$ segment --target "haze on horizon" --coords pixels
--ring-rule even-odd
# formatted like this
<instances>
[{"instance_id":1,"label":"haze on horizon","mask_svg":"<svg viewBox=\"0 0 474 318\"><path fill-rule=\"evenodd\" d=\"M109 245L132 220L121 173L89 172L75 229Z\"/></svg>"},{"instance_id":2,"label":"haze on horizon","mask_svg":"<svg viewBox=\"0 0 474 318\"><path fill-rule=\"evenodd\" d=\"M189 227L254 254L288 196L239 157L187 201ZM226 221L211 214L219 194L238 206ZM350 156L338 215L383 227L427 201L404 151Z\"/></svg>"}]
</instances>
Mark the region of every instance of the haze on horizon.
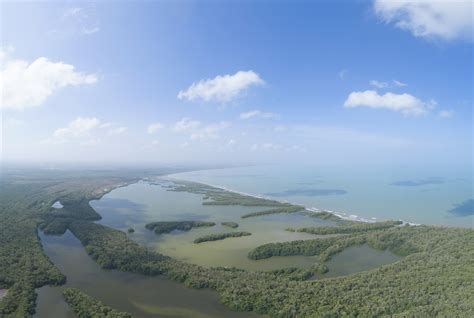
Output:
<instances>
[{"instance_id":1,"label":"haze on horizon","mask_svg":"<svg viewBox=\"0 0 474 318\"><path fill-rule=\"evenodd\" d=\"M30 3L1 1L1 40L0 63L2 131L2 162L154 164L159 163L330 163L359 165L365 163L397 165L412 164L472 165L473 155L473 77L473 5L471 1L376 1L344 2L233 2L223 5L216 2L183 1L93 3L73 2L46 2Z\"/></svg>"}]
</instances>

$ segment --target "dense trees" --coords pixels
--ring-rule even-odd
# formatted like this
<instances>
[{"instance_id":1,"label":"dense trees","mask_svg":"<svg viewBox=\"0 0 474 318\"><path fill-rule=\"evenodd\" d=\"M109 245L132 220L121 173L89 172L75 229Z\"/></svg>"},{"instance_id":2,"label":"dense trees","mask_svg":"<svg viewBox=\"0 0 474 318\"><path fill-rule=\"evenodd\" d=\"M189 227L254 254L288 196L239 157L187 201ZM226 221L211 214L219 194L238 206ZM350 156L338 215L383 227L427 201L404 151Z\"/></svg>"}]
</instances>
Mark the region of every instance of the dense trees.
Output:
<instances>
[{"instance_id":1,"label":"dense trees","mask_svg":"<svg viewBox=\"0 0 474 318\"><path fill-rule=\"evenodd\" d=\"M63 295L66 301L71 307L76 315L80 318L132 318L131 314L125 312L121 312L103 304L103 303L96 299L86 294L75 288L67 288L63 290Z\"/></svg>"},{"instance_id":2,"label":"dense trees","mask_svg":"<svg viewBox=\"0 0 474 318\"><path fill-rule=\"evenodd\" d=\"M238 223L234 222L230 222L231 221L227 222L221 222L221 225L226 226L232 228L237 228L239 226Z\"/></svg>"},{"instance_id":3,"label":"dense trees","mask_svg":"<svg viewBox=\"0 0 474 318\"><path fill-rule=\"evenodd\" d=\"M302 228L295 230L298 232L303 232L307 233L320 235L335 234L344 234L364 232L383 229L392 227L403 224L401 221L385 221L381 222L370 223L360 222L352 222L346 225L332 226L314 227ZM296 231L290 228L289 231Z\"/></svg>"},{"instance_id":4,"label":"dense trees","mask_svg":"<svg viewBox=\"0 0 474 318\"><path fill-rule=\"evenodd\" d=\"M248 232L229 232L227 233L220 233L207 235L199 237L194 240L194 243L200 243L210 241L222 240L227 238L236 237L249 236L252 234Z\"/></svg>"},{"instance_id":5,"label":"dense trees","mask_svg":"<svg viewBox=\"0 0 474 318\"><path fill-rule=\"evenodd\" d=\"M195 221L162 221L158 222L152 222L145 225L146 228L153 231L157 234L169 233L174 230L187 231L191 230L192 228L203 227L211 227L217 225L213 222Z\"/></svg>"},{"instance_id":6,"label":"dense trees","mask_svg":"<svg viewBox=\"0 0 474 318\"><path fill-rule=\"evenodd\" d=\"M310 269L290 269L268 272L252 272L231 268L206 268L172 259L150 250L130 240L126 233L94 223L87 217L90 213L86 210L82 219L83 201L99 197L114 184L123 184L124 180L98 178L90 180L56 181L50 183L26 182L2 188L0 196L0 288L9 288L8 294L0 302L0 317L29 317L34 310L35 288L48 284L59 284L65 279L42 252L35 229L40 223L48 226L49 208L58 198L72 213L61 219L51 228L60 228L64 224L81 241L89 255L103 267L151 275L164 274L169 278L195 288L212 288L218 292L223 303L235 310L253 311L275 317L371 317L387 316L400 317L474 317L474 273L472 265L474 258L474 230L425 226L395 226L347 233L334 237L319 238L312 240L281 243L258 248L252 251L257 259L274 255L319 255L319 261ZM365 243L377 248L390 250L405 257L399 261L368 271L347 276L307 281L314 273L327 271L324 262L331 256L349 246ZM66 224L60 220L69 220Z\"/></svg>"},{"instance_id":7,"label":"dense trees","mask_svg":"<svg viewBox=\"0 0 474 318\"><path fill-rule=\"evenodd\" d=\"M279 207L270 209L262 211L249 213L241 216L241 218L246 218L260 216L275 214L286 213L293 213L305 210L303 206L293 205L286 205Z\"/></svg>"}]
</instances>

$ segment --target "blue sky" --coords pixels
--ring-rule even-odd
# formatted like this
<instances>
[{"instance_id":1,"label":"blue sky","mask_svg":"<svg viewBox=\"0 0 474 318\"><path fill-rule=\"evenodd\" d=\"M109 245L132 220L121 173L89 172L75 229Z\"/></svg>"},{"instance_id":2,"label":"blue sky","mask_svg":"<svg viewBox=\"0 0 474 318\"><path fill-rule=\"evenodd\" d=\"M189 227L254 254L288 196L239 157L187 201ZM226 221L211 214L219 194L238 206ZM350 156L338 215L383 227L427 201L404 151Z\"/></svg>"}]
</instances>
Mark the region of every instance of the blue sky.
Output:
<instances>
[{"instance_id":1,"label":"blue sky","mask_svg":"<svg viewBox=\"0 0 474 318\"><path fill-rule=\"evenodd\" d=\"M166 163L180 162L237 163L252 162L357 163L413 163L470 164L472 160L473 19L471 2L429 2L418 5L409 0L380 1L231 1L224 4L217 1L182 1L91 3L76 2L26 3L1 2L2 44L1 66L3 91L2 104L2 159L6 161Z\"/></svg>"}]
</instances>

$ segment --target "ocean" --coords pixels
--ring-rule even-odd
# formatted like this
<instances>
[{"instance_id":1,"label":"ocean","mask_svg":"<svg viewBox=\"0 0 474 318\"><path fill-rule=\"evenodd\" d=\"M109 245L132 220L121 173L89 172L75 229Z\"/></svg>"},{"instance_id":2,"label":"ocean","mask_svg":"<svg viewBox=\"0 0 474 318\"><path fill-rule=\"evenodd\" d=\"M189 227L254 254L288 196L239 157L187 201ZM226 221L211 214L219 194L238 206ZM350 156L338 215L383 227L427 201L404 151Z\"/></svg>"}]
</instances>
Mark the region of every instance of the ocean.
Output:
<instances>
[{"instance_id":1,"label":"ocean","mask_svg":"<svg viewBox=\"0 0 474 318\"><path fill-rule=\"evenodd\" d=\"M301 204L309 208L328 210L355 219L370 221L393 219L416 224L443 225L474 228L474 200L472 167L385 167L381 166L353 167L329 166L260 165L251 166L204 170L181 173L172 175L173 178L205 183L245 193Z\"/></svg>"}]
</instances>

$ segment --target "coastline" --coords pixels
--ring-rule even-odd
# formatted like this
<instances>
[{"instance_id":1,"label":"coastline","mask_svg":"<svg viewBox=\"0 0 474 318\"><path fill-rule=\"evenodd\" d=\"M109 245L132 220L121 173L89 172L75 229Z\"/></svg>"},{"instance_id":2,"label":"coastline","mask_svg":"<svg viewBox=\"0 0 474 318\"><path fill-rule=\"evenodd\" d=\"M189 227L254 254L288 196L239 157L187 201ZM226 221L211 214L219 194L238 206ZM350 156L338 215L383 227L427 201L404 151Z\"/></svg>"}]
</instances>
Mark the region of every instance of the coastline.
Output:
<instances>
[{"instance_id":1,"label":"coastline","mask_svg":"<svg viewBox=\"0 0 474 318\"><path fill-rule=\"evenodd\" d=\"M249 193L232 189L228 187L214 184L183 179L175 176L175 174L171 174L162 176L161 179L170 180L184 181L188 182L192 182L209 186L220 189L226 191L238 194L252 197L262 199L266 199L275 200L284 203L289 203L303 206L307 210L313 212L327 212L332 214L344 220L359 222L368 223L374 223L380 221L380 220L374 217L370 218L366 218L358 215L353 214L349 214L341 211L336 211L318 208L316 207L309 207L303 204L287 201L289 200L282 200L262 195L254 194ZM422 224L409 222L404 220L398 220L403 222L401 226L407 224L413 226L418 226Z\"/></svg>"}]
</instances>

